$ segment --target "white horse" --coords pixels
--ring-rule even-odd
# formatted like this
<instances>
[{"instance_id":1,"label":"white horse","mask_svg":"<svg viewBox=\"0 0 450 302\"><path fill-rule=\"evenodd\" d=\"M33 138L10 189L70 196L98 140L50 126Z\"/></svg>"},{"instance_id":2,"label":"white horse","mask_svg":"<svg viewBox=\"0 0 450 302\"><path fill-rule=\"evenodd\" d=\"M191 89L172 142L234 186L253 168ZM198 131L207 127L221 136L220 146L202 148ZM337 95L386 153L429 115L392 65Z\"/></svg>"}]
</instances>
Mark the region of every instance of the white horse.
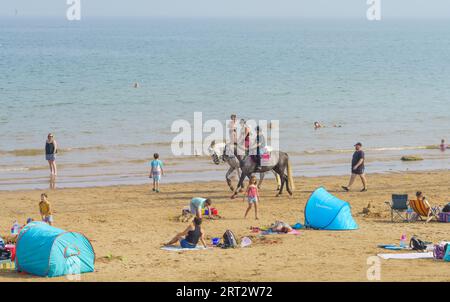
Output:
<instances>
[{"instance_id":1,"label":"white horse","mask_svg":"<svg viewBox=\"0 0 450 302\"><path fill-rule=\"evenodd\" d=\"M241 177L240 161L234 153L233 148L230 144L221 143L217 143L216 144L214 140L209 147L209 152L211 156L214 163L218 166L221 162L225 162L230 166L226 174L226 178L227 184L232 192L235 189L232 184L231 176L234 171L236 171L238 175L238 179L242 178ZM281 182L279 175L273 171L272 171L276 178L277 184L277 191L280 190ZM260 178L258 184L258 188L261 188L262 183L264 179L265 172L260 172Z\"/></svg>"}]
</instances>

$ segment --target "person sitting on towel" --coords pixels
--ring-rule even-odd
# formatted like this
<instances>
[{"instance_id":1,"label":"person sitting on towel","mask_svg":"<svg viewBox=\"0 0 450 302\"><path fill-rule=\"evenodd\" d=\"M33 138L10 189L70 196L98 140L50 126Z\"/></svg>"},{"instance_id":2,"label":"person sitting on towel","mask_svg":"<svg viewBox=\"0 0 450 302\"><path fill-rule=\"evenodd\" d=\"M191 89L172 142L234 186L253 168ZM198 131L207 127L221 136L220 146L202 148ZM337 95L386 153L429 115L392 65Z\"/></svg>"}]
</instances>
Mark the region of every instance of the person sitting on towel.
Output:
<instances>
[{"instance_id":1,"label":"person sitting on towel","mask_svg":"<svg viewBox=\"0 0 450 302\"><path fill-rule=\"evenodd\" d=\"M205 248L207 247L204 238L204 231L202 227L201 228L202 219L198 217L195 217L192 223L182 232L178 234L170 241L164 245L170 246L180 242L180 246L183 248L196 248L198 242L200 241Z\"/></svg>"}]
</instances>

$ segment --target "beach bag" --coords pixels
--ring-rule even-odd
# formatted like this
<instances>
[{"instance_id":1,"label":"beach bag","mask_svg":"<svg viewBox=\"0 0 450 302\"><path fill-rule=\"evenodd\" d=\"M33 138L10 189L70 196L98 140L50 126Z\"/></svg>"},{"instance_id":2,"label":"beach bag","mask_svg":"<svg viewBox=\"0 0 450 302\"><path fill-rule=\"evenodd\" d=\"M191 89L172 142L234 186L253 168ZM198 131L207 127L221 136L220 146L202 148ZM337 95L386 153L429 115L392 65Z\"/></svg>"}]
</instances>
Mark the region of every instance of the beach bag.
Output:
<instances>
[{"instance_id":1,"label":"beach bag","mask_svg":"<svg viewBox=\"0 0 450 302\"><path fill-rule=\"evenodd\" d=\"M440 213L439 214L439 221L442 222L446 223L450 222L450 212L442 212Z\"/></svg>"},{"instance_id":2,"label":"beach bag","mask_svg":"<svg viewBox=\"0 0 450 302\"><path fill-rule=\"evenodd\" d=\"M11 258L11 252L8 250L4 249L0 249L0 260L10 260Z\"/></svg>"},{"instance_id":3,"label":"beach bag","mask_svg":"<svg viewBox=\"0 0 450 302\"><path fill-rule=\"evenodd\" d=\"M446 251L447 250L449 245L446 243L442 243L434 246L433 255L435 259L444 259Z\"/></svg>"},{"instance_id":4,"label":"beach bag","mask_svg":"<svg viewBox=\"0 0 450 302\"><path fill-rule=\"evenodd\" d=\"M426 249L427 248L425 243L419 239L413 236L410 241L410 248L413 250L422 251Z\"/></svg>"},{"instance_id":5,"label":"beach bag","mask_svg":"<svg viewBox=\"0 0 450 302\"><path fill-rule=\"evenodd\" d=\"M442 211L443 212L450 213L450 203L449 203L445 206L444 207Z\"/></svg>"},{"instance_id":6,"label":"beach bag","mask_svg":"<svg viewBox=\"0 0 450 302\"><path fill-rule=\"evenodd\" d=\"M230 230L226 230L226 231L223 235L223 244L220 246L223 248L236 248L238 245L236 237L232 231Z\"/></svg>"}]
</instances>

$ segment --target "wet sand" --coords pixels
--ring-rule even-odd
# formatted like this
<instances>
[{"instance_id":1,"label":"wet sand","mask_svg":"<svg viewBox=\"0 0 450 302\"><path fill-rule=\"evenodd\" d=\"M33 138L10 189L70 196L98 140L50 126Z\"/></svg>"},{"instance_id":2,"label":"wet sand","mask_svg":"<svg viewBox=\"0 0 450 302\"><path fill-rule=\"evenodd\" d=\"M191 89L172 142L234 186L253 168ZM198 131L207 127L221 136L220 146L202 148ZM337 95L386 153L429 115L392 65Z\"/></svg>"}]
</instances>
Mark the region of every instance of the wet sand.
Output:
<instances>
[{"instance_id":1,"label":"wet sand","mask_svg":"<svg viewBox=\"0 0 450 302\"><path fill-rule=\"evenodd\" d=\"M359 193L360 183L355 184L353 192L345 193L340 190L341 185L347 184L348 176L297 178L295 195L275 198L275 184L273 180L266 180L261 191L260 220L255 222L252 211L247 219L242 219L247 204L241 198L230 200L231 193L224 182L202 182L171 184L162 184L162 193L153 193L148 186L119 186L87 188L59 189L47 192L54 209L55 226L65 229L84 233L91 240L96 253L95 272L82 275L82 281L367 281L368 257L388 251L377 248L377 244L398 243L403 232L409 237L415 234L424 240L436 242L450 239L450 225L436 222L391 223L388 209L384 202L390 199L391 193L408 193L412 199L416 190L423 191L432 203L442 205L450 201L450 173L445 171L369 175L369 192ZM259 238L250 232L249 226L265 226L278 219L294 224L299 218L302 223L305 204L312 191L319 186L323 186L338 197L351 203L353 215L360 227L357 231L327 231L301 230L299 235L273 235ZM242 249L214 249L202 251L172 252L160 250L160 245L169 240L188 225L177 220L182 208L188 205L189 200L195 196L211 197L224 219L204 222L207 238L220 237L227 228L233 230L238 237L251 236L253 243L250 247ZM429 259L416 260L381 260L381 281L450 281L450 264ZM41 190L0 192L2 207L0 214L0 234L5 234L16 218L22 223L29 217L38 218L38 202ZM0 270L0 281L66 281L65 277L49 279ZM372 207L369 215L361 214L369 202Z\"/></svg>"}]
</instances>

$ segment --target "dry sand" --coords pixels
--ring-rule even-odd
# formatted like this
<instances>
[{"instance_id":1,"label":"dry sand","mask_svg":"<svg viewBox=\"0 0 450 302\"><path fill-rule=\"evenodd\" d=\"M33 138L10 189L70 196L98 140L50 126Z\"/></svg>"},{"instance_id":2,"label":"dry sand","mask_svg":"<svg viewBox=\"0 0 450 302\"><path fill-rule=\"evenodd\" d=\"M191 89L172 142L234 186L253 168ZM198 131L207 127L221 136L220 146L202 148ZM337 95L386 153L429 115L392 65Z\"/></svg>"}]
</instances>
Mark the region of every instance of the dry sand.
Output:
<instances>
[{"instance_id":1,"label":"dry sand","mask_svg":"<svg viewBox=\"0 0 450 302\"><path fill-rule=\"evenodd\" d=\"M391 193L408 193L412 197L416 190L423 190L432 203L443 204L450 201L450 173L446 171L434 172L381 174L368 176L370 184L368 192L359 193L359 182L354 187L355 192L345 193L338 188L348 182L348 177L297 178L295 197L275 197L275 183L271 180L265 181L262 192L260 221L255 221L252 214L244 221L243 216L247 204L240 199L231 200L225 182L162 184L162 193L152 193L148 186L121 186L47 191L54 208L55 226L68 230L82 232L92 241L96 254L96 268L94 273L82 275L82 281L367 281L366 272L369 267L367 258L387 251L376 248L379 243L398 243L402 232L409 237L415 234L427 241L449 240L450 224L436 223L391 223L389 212L384 202L390 199ZM267 225L278 219L294 223L300 218L303 223L304 207L310 193L321 184L335 195L351 203L353 214L361 229L354 231L325 231L301 230L300 235L267 235L264 240L254 237L253 246L242 249L215 249L202 251L172 252L160 250L160 245L185 228L186 224L175 220L193 196L211 197L224 219L203 223L209 239L221 236L226 229L231 229L240 237L252 235L248 227ZM450 264L429 259L416 260L381 260L381 281L450 281ZM2 207L0 214L0 234L6 234L14 219L25 221L27 217L38 218L38 202L41 191L16 191L12 192L0 192ZM40 281L45 280L66 281L65 277L49 279L10 272L0 271L0 281ZM372 206L370 215L366 216L361 213L370 201Z\"/></svg>"}]
</instances>

